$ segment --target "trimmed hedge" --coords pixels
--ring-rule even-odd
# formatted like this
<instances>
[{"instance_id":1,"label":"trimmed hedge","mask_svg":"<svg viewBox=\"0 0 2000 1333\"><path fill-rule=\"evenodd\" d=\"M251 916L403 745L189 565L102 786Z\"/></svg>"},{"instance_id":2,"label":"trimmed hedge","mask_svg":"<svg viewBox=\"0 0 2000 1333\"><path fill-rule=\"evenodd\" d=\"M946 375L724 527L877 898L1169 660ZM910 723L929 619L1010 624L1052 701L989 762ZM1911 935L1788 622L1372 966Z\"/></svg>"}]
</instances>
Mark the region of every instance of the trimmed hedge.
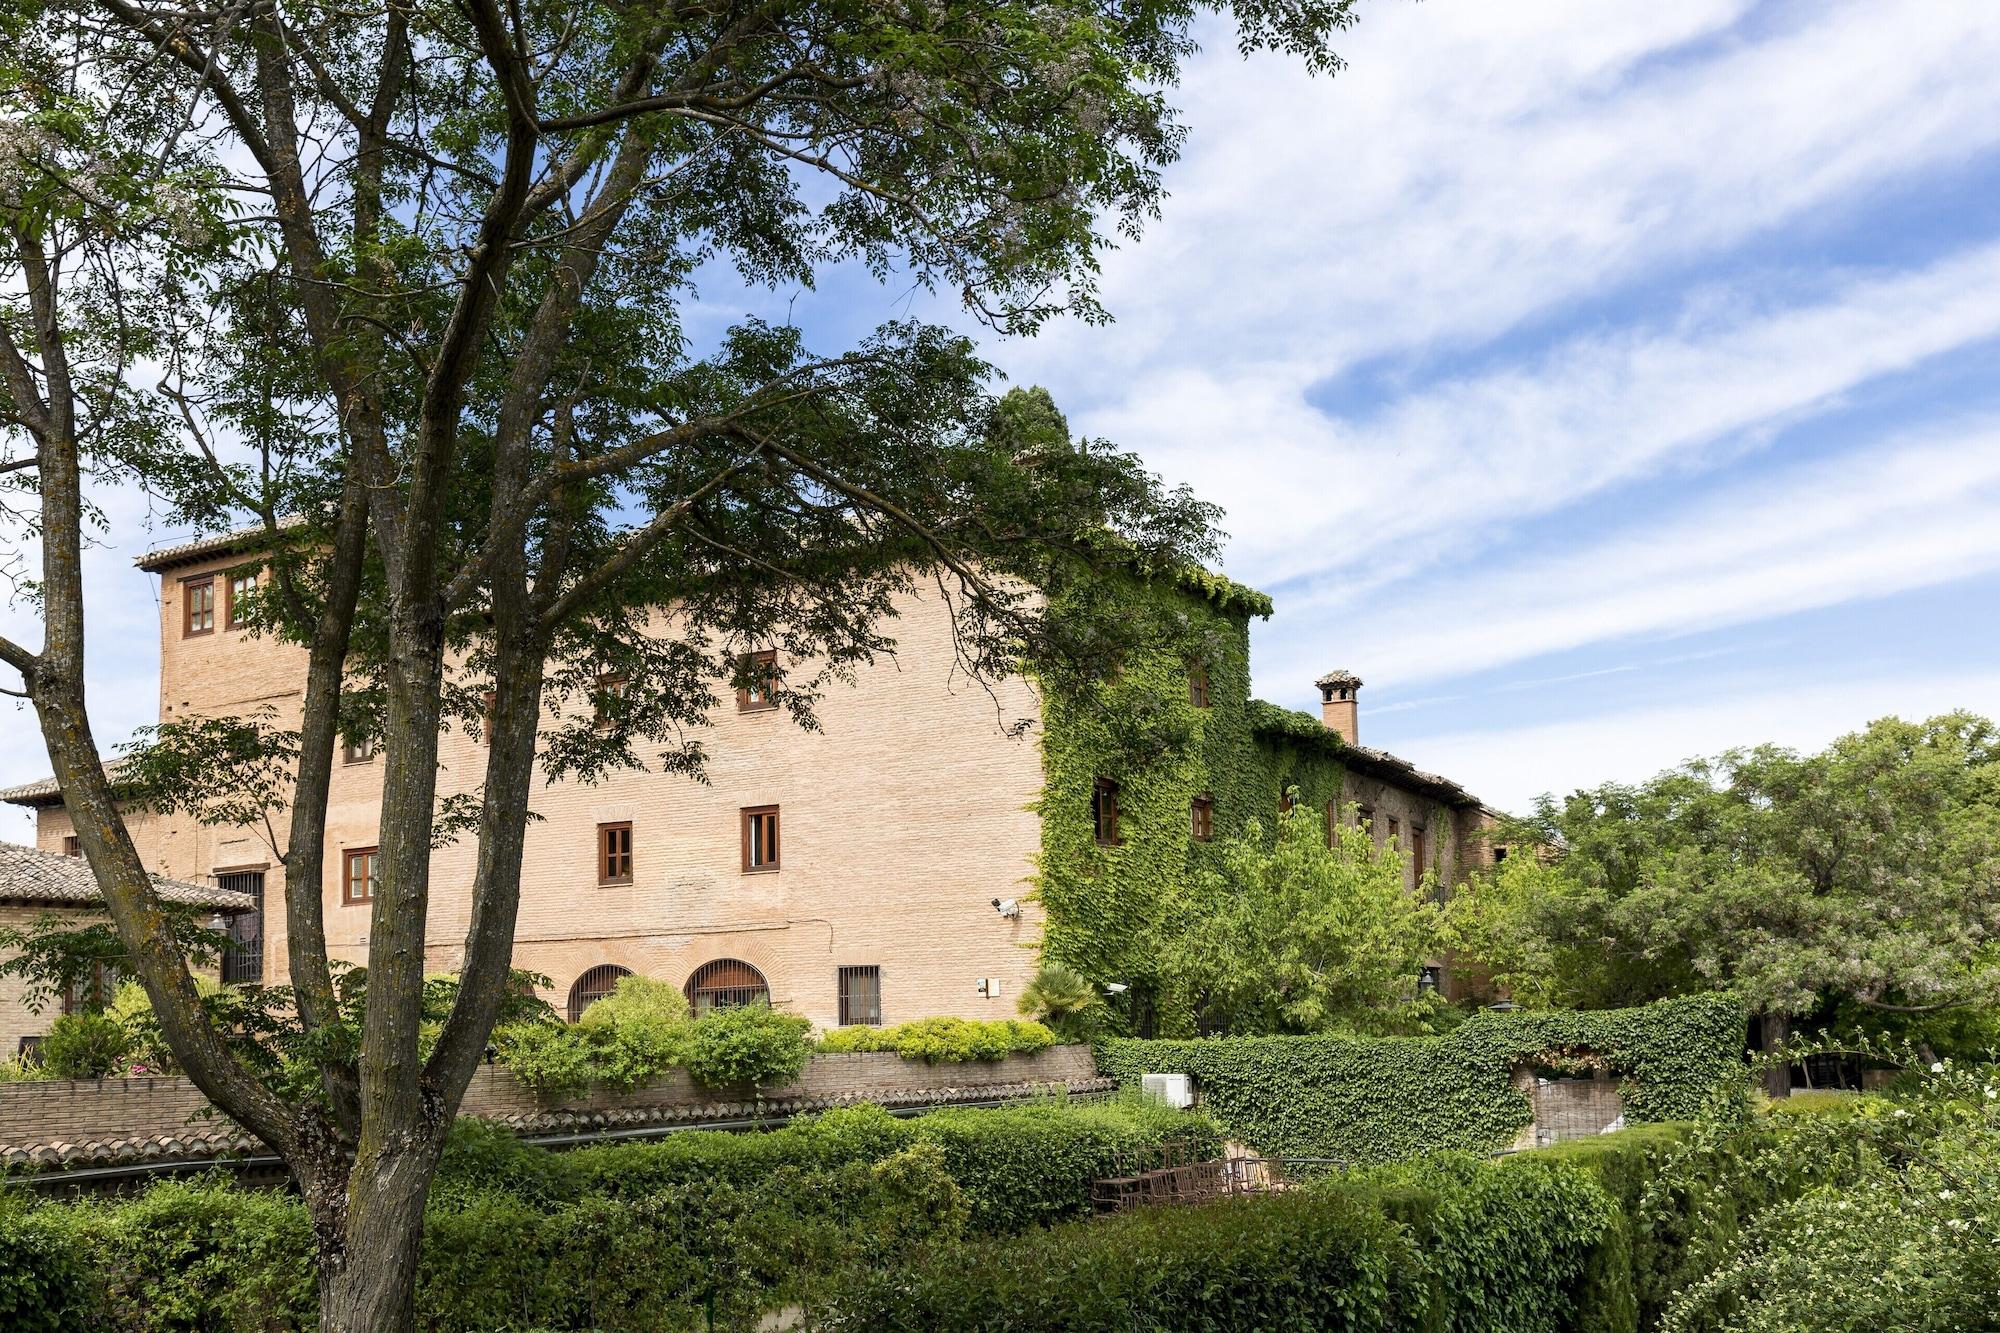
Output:
<instances>
[{"instance_id":1,"label":"trimmed hedge","mask_svg":"<svg viewBox=\"0 0 2000 1333\"><path fill-rule=\"evenodd\" d=\"M1185 1072L1196 1078L1205 1107L1230 1135L1269 1155L1340 1158L1360 1166L1394 1162L1441 1151L1490 1152L1505 1148L1532 1117L1529 1099L1510 1084L1512 1070L1520 1062L1602 1060L1624 1076L1625 1113L1631 1123L1692 1119L1721 1080L1742 1078L1745 1017L1740 1005L1722 996L1696 996L1617 1011L1479 1013L1448 1035L1432 1038L1357 1038L1314 1036L1161 1040L1109 1039L1098 1047L1099 1068L1131 1087L1147 1072Z\"/></svg>"},{"instance_id":2,"label":"trimmed hedge","mask_svg":"<svg viewBox=\"0 0 2000 1333\"><path fill-rule=\"evenodd\" d=\"M1148 1209L999 1242L940 1249L901 1271L852 1273L826 1296L822 1327L900 1333L970 1333L1006 1329L1071 1330L1404 1329L1459 1333L1551 1333L1579 1326L1579 1303L1600 1293L1590 1280L1592 1259L1618 1223L1617 1208L1586 1171L1559 1162L1493 1164L1470 1158L1448 1158L1284 1193L1178 1209ZM1619 1322L1594 1325L1632 1330L1629 1299Z\"/></svg>"},{"instance_id":3,"label":"trimmed hedge","mask_svg":"<svg viewBox=\"0 0 2000 1333\"><path fill-rule=\"evenodd\" d=\"M816 1040L816 1050L826 1053L893 1052L906 1059L920 1059L930 1063L953 1063L1000 1060L1014 1053L1033 1054L1053 1047L1056 1035L1041 1022L1017 1020L971 1020L948 1016L918 1020L891 1027L854 1026L831 1029Z\"/></svg>"},{"instance_id":4,"label":"trimmed hedge","mask_svg":"<svg viewBox=\"0 0 2000 1333\"><path fill-rule=\"evenodd\" d=\"M1052 1102L992 1110L946 1110L903 1121L874 1106L843 1109L760 1135L693 1131L653 1142L554 1153L522 1143L492 1125L460 1122L433 1188L419 1278L418 1327L430 1330L639 1330L699 1326L713 1312L719 1328L751 1328L765 1308L813 1299L816 1285L847 1269L921 1264L929 1249L1079 1216L1088 1209L1091 1179L1142 1160L1170 1139L1209 1155L1222 1147L1212 1122L1139 1101L1087 1105ZM299 1200L281 1193L236 1189L219 1177L159 1183L135 1198L62 1204L0 1193L0 1328L34 1330L269 1330L313 1327L317 1300L309 1226Z\"/></svg>"}]
</instances>

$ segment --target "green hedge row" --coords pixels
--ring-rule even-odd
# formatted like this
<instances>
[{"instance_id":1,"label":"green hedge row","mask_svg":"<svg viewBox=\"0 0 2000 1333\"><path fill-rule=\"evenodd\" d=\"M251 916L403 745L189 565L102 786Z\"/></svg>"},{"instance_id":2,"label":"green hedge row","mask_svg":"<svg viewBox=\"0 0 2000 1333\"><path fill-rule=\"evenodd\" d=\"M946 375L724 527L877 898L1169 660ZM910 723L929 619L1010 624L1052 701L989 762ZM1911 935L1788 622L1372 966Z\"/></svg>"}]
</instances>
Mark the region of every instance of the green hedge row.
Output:
<instances>
[{"instance_id":1,"label":"green hedge row","mask_svg":"<svg viewBox=\"0 0 2000 1333\"><path fill-rule=\"evenodd\" d=\"M1068 1225L1013 1240L937 1250L916 1265L851 1274L816 1313L826 1328L911 1333L970 1333L1006 1329L1090 1331L1292 1329L1539 1333L1580 1327L1581 1302L1622 1295L1593 1282L1592 1264L1616 1225L1616 1206L1585 1170L1561 1163L1494 1163L1448 1156L1368 1178L1190 1208L1142 1210L1084 1225ZM1594 1326L1635 1328L1628 1299L1619 1321Z\"/></svg>"},{"instance_id":2,"label":"green hedge row","mask_svg":"<svg viewBox=\"0 0 2000 1333\"><path fill-rule=\"evenodd\" d=\"M1013 1053L1034 1054L1054 1046L1056 1034L1041 1022L1007 1019L978 1021L942 1015L889 1027L853 1026L835 1028L818 1037L814 1048L823 1053L894 1052L903 1058L934 1063L954 1063L1001 1060Z\"/></svg>"},{"instance_id":3,"label":"green hedge row","mask_svg":"<svg viewBox=\"0 0 2000 1333\"><path fill-rule=\"evenodd\" d=\"M1480 1013L1444 1037L1375 1039L1317 1036L1159 1040L1115 1039L1101 1043L1097 1057L1104 1072L1131 1086L1146 1072L1183 1072L1194 1076L1205 1107L1230 1135L1269 1155L1335 1157L1360 1165L1399 1161L1443 1150L1482 1154L1505 1148L1532 1117L1529 1099L1509 1081L1516 1064L1542 1062L1564 1070L1601 1062L1622 1075L1627 1121L1639 1123L1692 1119L1721 1080L1743 1077L1744 1012L1725 996L1697 996L1617 1011Z\"/></svg>"},{"instance_id":4,"label":"green hedge row","mask_svg":"<svg viewBox=\"0 0 2000 1333\"><path fill-rule=\"evenodd\" d=\"M1141 1163L1171 1140L1188 1152L1213 1155L1222 1145L1213 1123L1138 1100L1091 1104L1050 1102L990 1110L944 1110L904 1121L876 1107L845 1108L766 1133L689 1132L654 1141L553 1153L470 1120L457 1127L433 1188L420 1280L420 1327L437 1330L661 1329L716 1316L718 1328L753 1327L761 1309L811 1298L812 1285L835 1271L911 1262L927 1248L1073 1218L1088 1209L1090 1180ZM31 1330L263 1330L313 1327L316 1301L311 1240L302 1206L286 1195L240 1190L214 1180L160 1183L134 1199L57 1204L0 1191L0 1328Z\"/></svg>"}]
</instances>

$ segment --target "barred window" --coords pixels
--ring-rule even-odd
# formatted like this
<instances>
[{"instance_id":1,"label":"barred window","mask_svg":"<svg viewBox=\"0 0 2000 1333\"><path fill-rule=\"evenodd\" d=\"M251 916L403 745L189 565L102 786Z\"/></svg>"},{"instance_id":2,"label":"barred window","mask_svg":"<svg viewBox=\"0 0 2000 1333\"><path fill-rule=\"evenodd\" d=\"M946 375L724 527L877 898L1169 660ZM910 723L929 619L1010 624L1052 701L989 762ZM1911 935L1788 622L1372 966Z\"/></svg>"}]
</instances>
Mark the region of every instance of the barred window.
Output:
<instances>
[{"instance_id":1,"label":"barred window","mask_svg":"<svg viewBox=\"0 0 2000 1333\"><path fill-rule=\"evenodd\" d=\"M756 967L736 959L720 959L704 964L691 975L685 987L685 993L697 1015L717 1009L770 1003L770 993L765 977Z\"/></svg>"},{"instance_id":2,"label":"barred window","mask_svg":"<svg viewBox=\"0 0 2000 1333\"><path fill-rule=\"evenodd\" d=\"M577 1022L589 1005L612 994L621 978L633 975L631 970L615 964L603 964L591 968L579 977L570 989L567 1005L567 1015L570 1022Z\"/></svg>"},{"instance_id":3,"label":"barred window","mask_svg":"<svg viewBox=\"0 0 2000 1333\"><path fill-rule=\"evenodd\" d=\"M841 966L837 971L839 1024L843 1026L862 1025L881 1025L880 965Z\"/></svg>"}]
</instances>

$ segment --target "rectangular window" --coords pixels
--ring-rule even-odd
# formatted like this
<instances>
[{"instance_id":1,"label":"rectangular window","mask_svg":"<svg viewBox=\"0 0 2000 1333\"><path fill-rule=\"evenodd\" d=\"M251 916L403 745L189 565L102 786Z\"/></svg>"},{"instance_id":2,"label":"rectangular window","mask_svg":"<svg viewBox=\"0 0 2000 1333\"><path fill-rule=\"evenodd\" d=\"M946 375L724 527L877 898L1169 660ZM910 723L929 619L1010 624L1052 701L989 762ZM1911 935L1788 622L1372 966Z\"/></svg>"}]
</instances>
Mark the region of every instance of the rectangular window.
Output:
<instances>
[{"instance_id":1,"label":"rectangular window","mask_svg":"<svg viewBox=\"0 0 2000 1333\"><path fill-rule=\"evenodd\" d=\"M73 857L81 857L82 853L79 836L73 834L63 836L63 851L65 855Z\"/></svg>"},{"instance_id":2,"label":"rectangular window","mask_svg":"<svg viewBox=\"0 0 2000 1333\"><path fill-rule=\"evenodd\" d=\"M1205 709L1210 707L1208 672L1204 664L1196 663L1191 666L1189 672L1189 686L1190 702L1194 707Z\"/></svg>"},{"instance_id":3,"label":"rectangular window","mask_svg":"<svg viewBox=\"0 0 2000 1333\"><path fill-rule=\"evenodd\" d=\"M216 590L214 577L188 581L183 585L184 601L184 636L189 637L210 633L215 629L215 600Z\"/></svg>"},{"instance_id":4,"label":"rectangular window","mask_svg":"<svg viewBox=\"0 0 2000 1333\"><path fill-rule=\"evenodd\" d=\"M595 726L601 731L611 728L620 712L628 678L625 674L617 672L603 672L595 677L592 696Z\"/></svg>"},{"instance_id":5,"label":"rectangular window","mask_svg":"<svg viewBox=\"0 0 2000 1333\"><path fill-rule=\"evenodd\" d=\"M745 873L772 871L780 869L779 806L744 808L741 812L742 868Z\"/></svg>"},{"instance_id":6,"label":"rectangular window","mask_svg":"<svg viewBox=\"0 0 2000 1333\"><path fill-rule=\"evenodd\" d=\"M1371 806L1357 806L1357 825L1372 834L1374 827L1374 812Z\"/></svg>"},{"instance_id":7,"label":"rectangular window","mask_svg":"<svg viewBox=\"0 0 2000 1333\"><path fill-rule=\"evenodd\" d=\"M737 690L737 705L740 712L768 710L777 706L773 693L773 685L776 675L777 654L775 650L761 650L743 655L739 660L739 673L743 680Z\"/></svg>"},{"instance_id":8,"label":"rectangular window","mask_svg":"<svg viewBox=\"0 0 2000 1333\"><path fill-rule=\"evenodd\" d=\"M1497 845L1492 848L1492 862L1496 865L1503 863L1507 858L1509 849L1503 845Z\"/></svg>"},{"instance_id":9,"label":"rectangular window","mask_svg":"<svg viewBox=\"0 0 2000 1333\"><path fill-rule=\"evenodd\" d=\"M1411 848L1413 883L1420 884L1426 868L1426 831L1424 826L1413 825L1411 831Z\"/></svg>"},{"instance_id":10,"label":"rectangular window","mask_svg":"<svg viewBox=\"0 0 2000 1333\"><path fill-rule=\"evenodd\" d=\"M258 587L259 577L256 570L235 571L229 576L225 614L225 623L228 628L236 628L243 622L248 610L248 601Z\"/></svg>"},{"instance_id":11,"label":"rectangular window","mask_svg":"<svg viewBox=\"0 0 2000 1333\"><path fill-rule=\"evenodd\" d=\"M1092 813L1094 836L1097 843L1103 846L1116 846L1120 844L1118 825L1119 816L1118 803L1119 788L1116 781L1106 778L1098 778L1095 782L1092 800Z\"/></svg>"},{"instance_id":12,"label":"rectangular window","mask_svg":"<svg viewBox=\"0 0 2000 1333\"><path fill-rule=\"evenodd\" d=\"M358 740L344 743L342 750L343 762L349 764L370 762L377 754L377 741L371 737L365 737Z\"/></svg>"},{"instance_id":13,"label":"rectangular window","mask_svg":"<svg viewBox=\"0 0 2000 1333\"><path fill-rule=\"evenodd\" d=\"M484 743L490 745L497 707L497 691L487 690L482 695L482 713L481 738Z\"/></svg>"},{"instance_id":14,"label":"rectangular window","mask_svg":"<svg viewBox=\"0 0 2000 1333\"><path fill-rule=\"evenodd\" d=\"M1392 842L1399 841L1401 832L1400 821L1394 817L1390 817L1387 822L1387 832L1388 840Z\"/></svg>"},{"instance_id":15,"label":"rectangular window","mask_svg":"<svg viewBox=\"0 0 2000 1333\"><path fill-rule=\"evenodd\" d=\"M875 1026L881 1024L880 981L880 965L842 966L837 971L839 1022L841 1026L864 1025Z\"/></svg>"},{"instance_id":16,"label":"rectangular window","mask_svg":"<svg viewBox=\"0 0 2000 1333\"><path fill-rule=\"evenodd\" d=\"M1338 800L1329 800L1326 804L1324 810L1324 832L1327 846L1331 848L1335 845L1340 808Z\"/></svg>"},{"instance_id":17,"label":"rectangular window","mask_svg":"<svg viewBox=\"0 0 2000 1333\"><path fill-rule=\"evenodd\" d=\"M1211 796L1201 795L1193 798L1191 806L1191 832L1194 840L1202 842L1211 841L1213 836L1213 802Z\"/></svg>"},{"instance_id":18,"label":"rectangular window","mask_svg":"<svg viewBox=\"0 0 2000 1333\"><path fill-rule=\"evenodd\" d=\"M342 880L344 902L348 904L372 903L375 888L377 847L349 849L344 853Z\"/></svg>"},{"instance_id":19,"label":"rectangular window","mask_svg":"<svg viewBox=\"0 0 2000 1333\"><path fill-rule=\"evenodd\" d=\"M598 824L598 881L600 885L630 884L633 879L633 839L632 826L629 822Z\"/></svg>"},{"instance_id":20,"label":"rectangular window","mask_svg":"<svg viewBox=\"0 0 2000 1333\"><path fill-rule=\"evenodd\" d=\"M1294 808L1295 800L1295 794L1294 789L1288 787L1281 790L1278 802L1278 810L1281 815L1289 812Z\"/></svg>"}]
</instances>

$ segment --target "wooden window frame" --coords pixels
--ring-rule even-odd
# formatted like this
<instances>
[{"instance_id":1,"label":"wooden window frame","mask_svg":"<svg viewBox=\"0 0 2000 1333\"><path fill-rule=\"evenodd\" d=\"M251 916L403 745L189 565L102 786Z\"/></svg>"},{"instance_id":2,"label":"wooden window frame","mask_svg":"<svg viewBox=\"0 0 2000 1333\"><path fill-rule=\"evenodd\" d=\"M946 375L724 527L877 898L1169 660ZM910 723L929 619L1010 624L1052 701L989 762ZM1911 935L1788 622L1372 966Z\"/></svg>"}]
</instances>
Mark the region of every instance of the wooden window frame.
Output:
<instances>
[{"instance_id":1,"label":"wooden window frame","mask_svg":"<svg viewBox=\"0 0 2000 1333\"><path fill-rule=\"evenodd\" d=\"M1281 816L1291 811L1296 803L1292 786L1281 787L1278 800L1278 812Z\"/></svg>"},{"instance_id":2,"label":"wooden window frame","mask_svg":"<svg viewBox=\"0 0 2000 1333\"><path fill-rule=\"evenodd\" d=\"M592 689L592 700L594 715L594 725L599 732L613 729L615 722L606 707L607 701L622 700L629 678L625 673L616 671L604 671L595 676Z\"/></svg>"},{"instance_id":3,"label":"wooden window frame","mask_svg":"<svg viewBox=\"0 0 2000 1333\"><path fill-rule=\"evenodd\" d=\"M777 652L774 648L743 653L739 659L739 672L746 677L761 676L764 683L760 688L748 683L739 685L736 691L738 713L750 713L768 711L778 707L777 701L770 694L770 683L776 676ZM758 667L767 668L759 673Z\"/></svg>"},{"instance_id":4,"label":"wooden window frame","mask_svg":"<svg viewBox=\"0 0 2000 1333\"><path fill-rule=\"evenodd\" d=\"M1397 843L1400 847L1401 832L1402 832L1400 819L1392 816L1387 818L1387 831L1386 838L1388 842Z\"/></svg>"},{"instance_id":5,"label":"wooden window frame","mask_svg":"<svg viewBox=\"0 0 2000 1333\"><path fill-rule=\"evenodd\" d=\"M366 764L373 761L378 753L376 740L372 737L365 737L357 742L342 741L342 765Z\"/></svg>"},{"instance_id":6,"label":"wooden window frame","mask_svg":"<svg viewBox=\"0 0 2000 1333\"><path fill-rule=\"evenodd\" d=\"M1337 831L1340 814L1340 801L1336 798L1326 802L1324 810L1324 828L1326 843L1329 848L1333 847L1337 840Z\"/></svg>"},{"instance_id":7,"label":"wooden window frame","mask_svg":"<svg viewBox=\"0 0 2000 1333\"><path fill-rule=\"evenodd\" d=\"M741 856L742 874L774 873L782 868L782 850L781 807L774 804L741 808L740 813ZM753 826L756 821L769 818L769 859L760 863L753 863Z\"/></svg>"},{"instance_id":8,"label":"wooden window frame","mask_svg":"<svg viewBox=\"0 0 2000 1333\"><path fill-rule=\"evenodd\" d=\"M364 847L343 849L341 879L343 905L359 905L372 903L374 899L374 889L377 876L375 860L379 854L379 846ZM363 857L368 858L367 875L360 881L364 887L362 893L356 894L355 863Z\"/></svg>"},{"instance_id":9,"label":"wooden window frame","mask_svg":"<svg viewBox=\"0 0 2000 1333\"><path fill-rule=\"evenodd\" d=\"M1420 886L1426 869L1427 839L1427 825L1412 824L1410 832L1412 867L1412 887Z\"/></svg>"},{"instance_id":10,"label":"wooden window frame","mask_svg":"<svg viewBox=\"0 0 2000 1333\"><path fill-rule=\"evenodd\" d=\"M205 636L215 633L219 618L217 600L216 576L213 573L184 580L181 585L183 609L183 638L189 638ZM195 594L198 589L205 589L207 626L203 628L195 628Z\"/></svg>"},{"instance_id":11,"label":"wooden window frame","mask_svg":"<svg viewBox=\"0 0 2000 1333\"><path fill-rule=\"evenodd\" d=\"M597 882L601 887L631 885L634 880L635 850L632 824L629 820L597 824ZM622 849L618 844L622 833Z\"/></svg>"},{"instance_id":12,"label":"wooden window frame","mask_svg":"<svg viewBox=\"0 0 2000 1333\"><path fill-rule=\"evenodd\" d=\"M1356 812L1357 826L1368 832L1372 838L1375 831L1375 811L1372 806L1364 805L1357 805Z\"/></svg>"},{"instance_id":13,"label":"wooden window frame","mask_svg":"<svg viewBox=\"0 0 2000 1333\"><path fill-rule=\"evenodd\" d=\"M840 1026L882 1026L882 970L879 964L838 966L836 972L837 1009ZM850 980L860 976L872 977L874 985L874 997L873 1016L857 1018L851 1006L853 1002L849 987Z\"/></svg>"},{"instance_id":14,"label":"wooden window frame","mask_svg":"<svg viewBox=\"0 0 2000 1333\"><path fill-rule=\"evenodd\" d=\"M1099 846L1114 847L1123 845L1119 830L1119 784L1115 779L1099 777L1094 780L1091 805L1094 839Z\"/></svg>"},{"instance_id":15,"label":"wooden window frame","mask_svg":"<svg viewBox=\"0 0 2000 1333\"><path fill-rule=\"evenodd\" d=\"M1206 664L1197 662L1189 666L1189 694L1191 706L1201 709L1211 708L1209 673Z\"/></svg>"},{"instance_id":16,"label":"wooden window frame","mask_svg":"<svg viewBox=\"0 0 2000 1333\"><path fill-rule=\"evenodd\" d=\"M253 568L243 570L229 571L224 578L222 585L224 607L223 612L223 629L236 630L242 623L237 610L239 594L237 588L239 582L247 583L250 590L255 590L261 572Z\"/></svg>"},{"instance_id":17,"label":"wooden window frame","mask_svg":"<svg viewBox=\"0 0 2000 1333\"><path fill-rule=\"evenodd\" d=\"M1191 798L1191 836L1194 841L1207 843L1213 841L1213 822L1214 802L1211 795L1203 794Z\"/></svg>"},{"instance_id":18,"label":"wooden window frame","mask_svg":"<svg viewBox=\"0 0 2000 1333\"><path fill-rule=\"evenodd\" d=\"M82 857L83 853L81 848L79 835L70 834L63 837L63 855L71 857Z\"/></svg>"}]
</instances>

